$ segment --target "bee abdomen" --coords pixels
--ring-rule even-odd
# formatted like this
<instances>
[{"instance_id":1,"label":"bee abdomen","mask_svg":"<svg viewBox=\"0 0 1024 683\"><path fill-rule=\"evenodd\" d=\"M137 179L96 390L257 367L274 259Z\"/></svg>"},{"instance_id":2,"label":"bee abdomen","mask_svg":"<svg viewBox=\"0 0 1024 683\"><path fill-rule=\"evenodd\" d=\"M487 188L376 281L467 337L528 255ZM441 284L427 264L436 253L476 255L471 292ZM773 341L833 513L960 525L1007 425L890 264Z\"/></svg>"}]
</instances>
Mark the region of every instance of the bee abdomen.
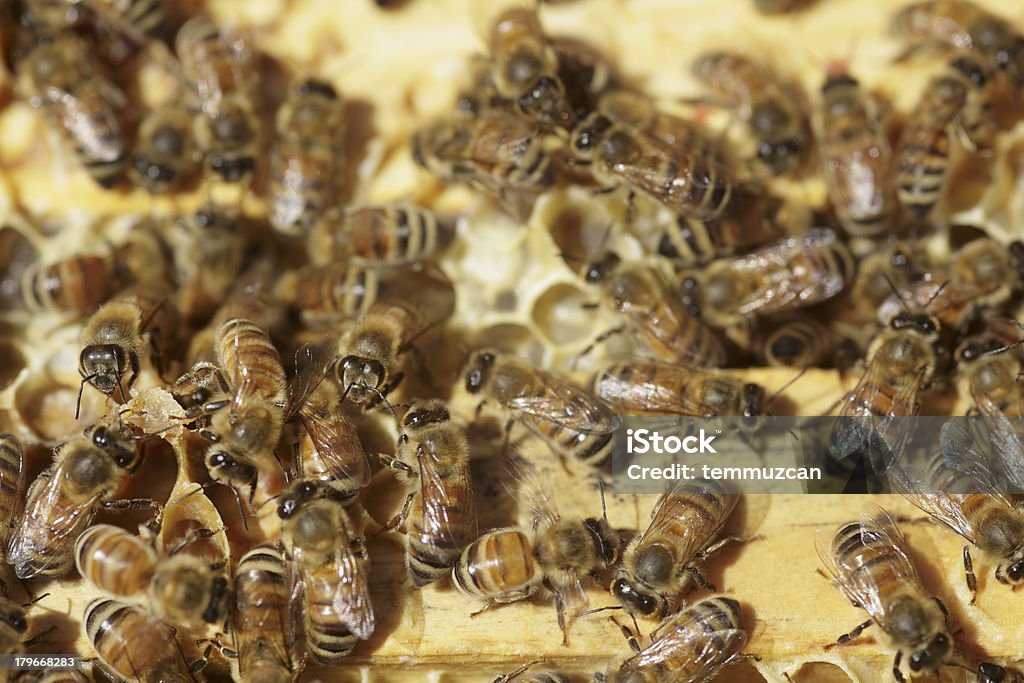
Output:
<instances>
[{"instance_id":1,"label":"bee abdomen","mask_svg":"<svg viewBox=\"0 0 1024 683\"><path fill-rule=\"evenodd\" d=\"M154 573L156 560L155 552L140 538L118 527L104 524L90 527L76 542L75 561L80 574L98 588L114 595L125 596L134 595L146 589Z\"/></svg>"},{"instance_id":2,"label":"bee abdomen","mask_svg":"<svg viewBox=\"0 0 1024 683\"><path fill-rule=\"evenodd\" d=\"M539 577L529 540L522 532L514 529L503 529L490 532L482 536L464 550L457 565L452 571L454 584L466 594L479 598L499 600L511 593L529 590Z\"/></svg>"}]
</instances>

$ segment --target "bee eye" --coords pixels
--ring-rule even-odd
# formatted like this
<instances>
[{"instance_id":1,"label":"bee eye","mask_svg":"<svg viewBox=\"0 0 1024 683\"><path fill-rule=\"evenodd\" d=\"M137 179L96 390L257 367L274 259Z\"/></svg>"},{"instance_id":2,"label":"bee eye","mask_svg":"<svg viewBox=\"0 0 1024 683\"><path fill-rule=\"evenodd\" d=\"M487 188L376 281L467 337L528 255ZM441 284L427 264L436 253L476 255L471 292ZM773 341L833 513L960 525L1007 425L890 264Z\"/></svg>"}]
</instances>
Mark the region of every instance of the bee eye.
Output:
<instances>
[{"instance_id":1,"label":"bee eye","mask_svg":"<svg viewBox=\"0 0 1024 683\"><path fill-rule=\"evenodd\" d=\"M1020 560L1009 567L1007 571L1007 576L1011 581L1015 583L1024 581L1024 560Z\"/></svg>"},{"instance_id":2,"label":"bee eye","mask_svg":"<svg viewBox=\"0 0 1024 683\"><path fill-rule=\"evenodd\" d=\"M109 442L108 433L105 427L98 427L93 434L92 440L95 445L101 448L105 448Z\"/></svg>"},{"instance_id":3,"label":"bee eye","mask_svg":"<svg viewBox=\"0 0 1024 683\"><path fill-rule=\"evenodd\" d=\"M311 497L315 493L316 489L315 485L309 482L299 485L299 491L302 497L305 498Z\"/></svg>"},{"instance_id":4,"label":"bee eye","mask_svg":"<svg viewBox=\"0 0 1024 683\"><path fill-rule=\"evenodd\" d=\"M285 499L278 507L278 515L281 519L285 519L293 515L297 506L295 499Z\"/></svg>"}]
</instances>

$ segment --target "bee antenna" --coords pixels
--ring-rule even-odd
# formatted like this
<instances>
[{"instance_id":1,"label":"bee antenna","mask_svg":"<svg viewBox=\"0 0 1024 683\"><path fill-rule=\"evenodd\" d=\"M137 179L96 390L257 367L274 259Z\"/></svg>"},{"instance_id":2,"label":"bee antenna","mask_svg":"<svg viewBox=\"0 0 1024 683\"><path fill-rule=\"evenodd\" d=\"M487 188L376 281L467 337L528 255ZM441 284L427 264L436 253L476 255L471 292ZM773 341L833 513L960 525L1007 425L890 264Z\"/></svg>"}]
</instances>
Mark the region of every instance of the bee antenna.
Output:
<instances>
[{"instance_id":1,"label":"bee antenna","mask_svg":"<svg viewBox=\"0 0 1024 683\"><path fill-rule=\"evenodd\" d=\"M766 407L772 404L772 402L778 398L783 392L789 388L805 374L808 368L802 368L795 376L786 382L783 386L776 390L766 402L765 405Z\"/></svg>"},{"instance_id":2,"label":"bee antenna","mask_svg":"<svg viewBox=\"0 0 1024 683\"><path fill-rule=\"evenodd\" d=\"M51 595L51 592L47 592L33 598L29 601L21 605L21 607L26 608L31 606L39 602L43 599Z\"/></svg>"},{"instance_id":3,"label":"bee antenna","mask_svg":"<svg viewBox=\"0 0 1024 683\"><path fill-rule=\"evenodd\" d=\"M77 396L76 403L75 420L78 421L80 414L80 404L85 384L93 379L97 376L97 372L84 377L80 383L80 387Z\"/></svg>"},{"instance_id":4,"label":"bee antenna","mask_svg":"<svg viewBox=\"0 0 1024 683\"><path fill-rule=\"evenodd\" d=\"M193 489L189 492L178 498L167 503L168 506L172 505L176 505L181 503L196 494L205 490L210 484L200 484Z\"/></svg>"},{"instance_id":5,"label":"bee antenna","mask_svg":"<svg viewBox=\"0 0 1024 683\"><path fill-rule=\"evenodd\" d=\"M597 483L598 481L600 495L602 510L602 517L607 523L607 514L605 494L605 485L603 480L599 477L597 477Z\"/></svg>"},{"instance_id":6,"label":"bee antenna","mask_svg":"<svg viewBox=\"0 0 1024 683\"><path fill-rule=\"evenodd\" d=\"M950 283L950 280L945 280L939 287L931 296L925 304L923 308L927 309L930 305L941 293Z\"/></svg>"},{"instance_id":7,"label":"bee antenna","mask_svg":"<svg viewBox=\"0 0 1024 683\"><path fill-rule=\"evenodd\" d=\"M367 387L374 393L378 396L378 397L387 407L392 416L398 425L398 418L392 405L387 399L385 394L375 387Z\"/></svg>"},{"instance_id":8,"label":"bee antenna","mask_svg":"<svg viewBox=\"0 0 1024 683\"><path fill-rule=\"evenodd\" d=\"M614 225L614 220L611 220L606 227L598 246L597 253L599 253L605 249L611 237L612 232Z\"/></svg>"},{"instance_id":9,"label":"bee antenna","mask_svg":"<svg viewBox=\"0 0 1024 683\"><path fill-rule=\"evenodd\" d=\"M239 493L236 487L232 486L227 486L232 492L235 497L244 530L248 533L249 529L247 522L247 516Z\"/></svg>"},{"instance_id":10,"label":"bee antenna","mask_svg":"<svg viewBox=\"0 0 1024 683\"><path fill-rule=\"evenodd\" d=\"M580 612L573 615L573 618L578 618L586 616L604 611L616 610L620 610L625 609L620 605L611 605L602 607L591 609Z\"/></svg>"},{"instance_id":11,"label":"bee antenna","mask_svg":"<svg viewBox=\"0 0 1024 683\"><path fill-rule=\"evenodd\" d=\"M904 295L897 287L887 273L881 273L882 276L888 285L891 290L896 296L905 306L909 306L911 304L907 300Z\"/></svg>"},{"instance_id":12,"label":"bee antenna","mask_svg":"<svg viewBox=\"0 0 1024 683\"><path fill-rule=\"evenodd\" d=\"M1012 350L1024 344L1024 338L1010 344L986 351L983 353L979 354L979 358L994 355ZM1005 321L1011 323L1020 329L1024 331L1024 323L1012 318L1006 318Z\"/></svg>"},{"instance_id":13,"label":"bee antenna","mask_svg":"<svg viewBox=\"0 0 1024 683\"><path fill-rule=\"evenodd\" d=\"M516 669L510 672L501 675L493 679L491 683L507 683L518 676L523 673L531 667L542 662L542 659L536 659L520 666Z\"/></svg>"}]
</instances>

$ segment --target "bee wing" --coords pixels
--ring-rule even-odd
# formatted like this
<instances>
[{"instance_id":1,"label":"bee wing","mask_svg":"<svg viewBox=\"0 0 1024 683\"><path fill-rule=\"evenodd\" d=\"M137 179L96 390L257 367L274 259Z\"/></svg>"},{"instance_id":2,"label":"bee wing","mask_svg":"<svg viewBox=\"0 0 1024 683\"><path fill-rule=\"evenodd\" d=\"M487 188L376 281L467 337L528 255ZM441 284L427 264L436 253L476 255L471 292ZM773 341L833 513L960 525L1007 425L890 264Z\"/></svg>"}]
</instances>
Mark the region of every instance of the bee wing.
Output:
<instances>
[{"instance_id":1,"label":"bee wing","mask_svg":"<svg viewBox=\"0 0 1024 683\"><path fill-rule=\"evenodd\" d=\"M673 628L653 642L627 663L637 670L644 670L659 665L670 664L676 661L680 652L690 650L693 656L692 663L694 667L688 668L688 672L695 675L694 680L706 680L720 669L732 661L741 651L747 640L747 634L741 629L722 629L710 632L694 627L693 622L688 621Z\"/></svg>"},{"instance_id":2,"label":"bee wing","mask_svg":"<svg viewBox=\"0 0 1024 683\"><path fill-rule=\"evenodd\" d=\"M286 641L289 645L291 662L301 661L303 655L302 651L304 634L303 623L303 595L305 588L305 584L302 574L301 550L296 547L291 550L291 559L287 563L288 570L287 575L291 608L289 618L284 620Z\"/></svg>"},{"instance_id":3,"label":"bee wing","mask_svg":"<svg viewBox=\"0 0 1024 683\"><path fill-rule=\"evenodd\" d=\"M912 481L902 467L896 466L888 475L894 489L898 491L914 505L933 518L943 523L970 543L975 543L976 535L972 524L964 514L962 508L962 496L937 490L929 483L919 479Z\"/></svg>"},{"instance_id":4,"label":"bee wing","mask_svg":"<svg viewBox=\"0 0 1024 683\"><path fill-rule=\"evenodd\" d=\"M321 384L336 356L336 345L325 340L315 344L308 343L301 346L295 353L294 376L287 389L287 408L286 419L292 417L299 412L312 392Z\"/></svg>"},{"instance_id":5,"label":"bee wing","mask_svg":"<svg viewBox=\"0 0 1024 683\"><path fill-rule=\"evenodd\" d=\"M694 480L678 480L659 500L652 513L652 520L650 525L640 538L640 544L649 536L658 537L667 529L672 536L682 535L679 545L682 557L689 557L698 552L715 537L729 515L724 513L719 519L710 518L706 515L694 514L689 524L679 525L678 511L675 506L678 496L701 496L716 495L722 492L712 490L707 483ZM735 506L736 496L732 496L732 505Z\"/></svg>"},{"instance_id":6,"label":"bee wing","mask_svg":"<svg viewBox=\"0 0 1024 683\"><path fill-rule=\"evenodd\" d=\"M8 544L8 561L17 567L19 578L28 579L56 566L63 562L65 554L62 550L74 542L93 518L98 495L81 504L69 504L64 501L60 484L64 476L59 466L52 472L41 474L30 488L28 498L20 524L14 529Z\"/></svg>"},{"instance_id":7,"label":"bee wing","mask_svg":"<svg viewBox=\"0 0 1024 683\"><path fill-rule=\"evenodd\" d=\"M964 483L973 484L974 491L1002 495L1005 491L1004 483L996 475L1000 465L992 448L983 444L985 440L992 445L991 435L982 423L972 423L974 434L958 421L950 420L943 424L940 434L939 453L945 466L955 470L971 481Z\"/></svg>"},{"instance_id":8,"label":"bee wing","mask_svg":"<svg viewBox=\"0 0 1024 683\"><path fill-rule=\"evenodd\" d=\"M124 151L120 134L120 128L109 103L100 96L98 90L90 93L97 102L89 104L66 92L61 92L57 100L62 124L71 134L75 141L90 157L104 161L114 161L120 158Z\"/></svg>"},{"instance_id":9,"label":"bee wing","mask_svg":"<svg viewBox=\"0 0 1024 683\"><path fill-rule=\"evenodd\" d=\"M370 466L362 443L354 426L339 406L329 406L330 414L325 416L303 408L299 410L300 418L328 474L334 479L350 481L361 488L369 484L370 474Z\"/></svg>"},{"instance_id":10,"label":"bee wing","mask_svg":"<svg viewBox=\"0 0 1024 683\"><path fill-rule=\"evenodd\" d=\"M439 476L432 457L424 454L422 448L417 447L417 457L419 463L421 487L420 498L424 520L427 528L436 536L445 538L461 549L477 536L475 507L473 495L465 495L462 500L453 500L448 493L449 486L454 486L461 491L472 492L468 466L459 469L450 483ZM474 524L463 532L457 533L453 530L459 526L451 524L450 511L460 509L461 515L474 520Z\"/></svg>"},{"instance_id":11,"label":"bee wing","mask_svg":"<svg viewBox=\"0 0 1024 683\"><path fill-rule=\"evenodd\" d=\"M836 557L831 549L832 537L822 530L816 534L815 544L819 557L833 578L836 586L851 602L865 610L876 623L881 625L889 623L875 572L865 571L862 565L853 563L851 556L855 554L848 548L841 557ZM905 549L905 539L888 513L875 505L872 513L863 513L860 524L860 537L863 544L888 546L893 556L884 575L884 581L890 581L894 578L919 584L920 580Z\"/></svg>"},{"instance_id":12,"label":"bee wing","mask_svg":"<svg viewBox=\"0 0 1024 683\"><path fill-rule=\"evenodd\" d=\"M835 295L843 289L846 282L840 273L829 272L823 275L819 273L811 279L808 286L799 289L792 285L793 279L789 278L787 284L770 288L766 293L742 304L738 309L739 313L750 314L757 312L765 313L781 310L795 303L819 301ZM828 230L812 230L800 238L790 238L774 248L768 248L733 261L731 266L738 271L753 273L774 271L787 273L791 271L793 257L805 253L826 249L836 242L835 234Z\"/></svg>"},{"instance_id":13,"label":"bee wing","mask_svg":"<svg viewBox=\"0 0 1024 683\"><path fill-rule=\"evenodd\" d=\"M703 368L681 364L673 365L658 363L665 367L671 367L673 371L683 378L676 386L670 386L668 382L661 383L652 381L623 386L624 384L607 374L599 375L599 380L595 381L595 385L609 379L617 394L621 389L620 405L625 413L634 410L646 414L659 414L685 416L702 416L706 409L695 397L696 393L692 391L680 391L677 386L684 386L694 383L698 377L713 372ZM649 359L636 357L628 360L638 365L645 365L650 363Z\"/></svg>"},{"instance_id":14,"label":"bee wing","mask_svg":"<svg viewBox=\"0 0 1024 683\"><path fill-rule=\"evenodd\" d=\"M354 635L364 640L370 637L375 627L375 617L371 602L367 578L367 572L362 562L346 544L338 552L335 564L339 580L333 602L334 607L340 618Z\"/></svg>"},{"instance_id":15,"label":"bee wing","mask_svg":"<svg viewBox=\"0 0 1024 683\"><path fill-rule=\"evenodd\" d=\"M516 397L507 401L506 406L515 411L519 411L541 420L555 423L580 432L605 434L613 432L621 426L621 420L604 401L566 381L550 373L543 373L545 392L539 396Z\"/></svg>"},{"instance_id":16,"label":"bee wing","mask_svg":"<svg viewBox=\"0 0 1024 683\"><path fill-rule=\"evenodd\" d=\"M998 406L985 392L971 391L978 410L988 418L987 423L991 429L993 449L997 453L1009 484L1017 492L1024 492L1024 439L1024 435L1019 427L1020 421L1018 417L1011 418L1006 416L1024 416L1024 391L1018 391L1013 404L1007 408Z\"/></svg>"}]
</instances>

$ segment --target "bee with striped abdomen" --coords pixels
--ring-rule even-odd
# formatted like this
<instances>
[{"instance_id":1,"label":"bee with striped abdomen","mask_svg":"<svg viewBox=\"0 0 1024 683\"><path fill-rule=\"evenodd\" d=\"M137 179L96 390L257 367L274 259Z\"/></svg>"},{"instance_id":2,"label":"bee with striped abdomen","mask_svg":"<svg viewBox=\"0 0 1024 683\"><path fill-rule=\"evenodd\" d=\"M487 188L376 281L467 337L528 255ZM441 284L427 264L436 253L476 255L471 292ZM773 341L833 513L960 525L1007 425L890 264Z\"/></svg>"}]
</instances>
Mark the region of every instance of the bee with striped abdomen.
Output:
<instances>
[{"instance_id":1,"label":"bee with striped abdomen","mask_svg":"<svg viewBox=\"0 0 1024 683\"><path fill-rule=\"evenodd\" d=\"M287 683L293 680L293 665L291 659L291 645L287 633L290 627L290 594L287 575L287 564L278 543L271 543L255 547L242 556L235 570L234 590L235 602L233 628L240 675L245 680L255 683Z\"/></svg>"},{"instance_id":2,"label":"bee with striped abdomen","mask_svg":"<svg viewBox=\"0 0 1024 683\"><path fill-rule=\"evenodd\" d=\"M355 262L368 266L406 266L432 256L446 247L454 239L454 225L437 217L431 210L415 206L402 204L370 205L329 211L313 225L308 241L310 259L314 264L327 265L339 261Z\"/></svg>"},{"instance_id":3,"label":"bee with striped abdomen","mask_svg":"<svg viewBox=\"0 0 1024 683\"><path fill-rule=\"evenodd\" d=\"M719 483L712 481L691 481L681 480L661 496L652 513L651 523L646 530L636 536L626 549L611 590L612 594L628 613L635 616L653 616L660 619L677 611L691 582L708 585L698 567L706 557L733 539L723 538L716 541L738 500L738 495L729 492Z\"/></svg>"},{"instance_id":4,"label":"bee with striped abdomen","mask_svg":"<svg viewBox=\"0 0 1024 683\"><path fill-rule=\"evenodd\" d=\"M870 619L828 647L846 644L856 638L873 623L886 634L896 651L892 671L896 681L907 681L903 671L906 664L912 676L936 674L954 653L954 642L946 623L946 610L940 601L927 593L908 554L905 539L887 512L879 509L872 515L864 514L860 520L841 526L829 543L821 533L815 540L819 556L831 575L834 584L846 598L868 613Z\"/></svg>"},{"instance_id":5,"label":"bee with striped abdomen","mask_svg":"<svg viewBox=\"0 0 1024 683\"><path fill-rule=\"evenodd\" d=\"M465 547L477 536L477 522L469 468L469 445L464 429L453 422L445 404L437 399L414 402L404 416L395 457L391 464L397 476L411 490L401 513L392 524L406 530L406 563L412 583L419 587L439 580L448 575Z\"/></svg>"},{"instance_id":6,"label":"bee with striped abdomen","mask_svg":"<svg viewBox=\"0 0 1024 683\"><path fill-rule=\"evenodd\" d=\"M6 552L8 540L15 520L15 516L24 482L24 455L22 447L17 437L9 433L0 433L0 557Z\"/></svg>"},{"instance_id":7,"label":"bee with striped abdomen","mask_svg":"<svg viewBox=\"0 0 1024 683\"><path fill-rule=\"evenodd\" d=\"M196 681L184 659L174 629L139 607L129 605L107 598L99 598L88 604L84 616L84 629L90 644L98 659L97 666L112 679L126 683L140 683L157 680L169 683L186 683Z\"/></svg>"}]
</instances>

